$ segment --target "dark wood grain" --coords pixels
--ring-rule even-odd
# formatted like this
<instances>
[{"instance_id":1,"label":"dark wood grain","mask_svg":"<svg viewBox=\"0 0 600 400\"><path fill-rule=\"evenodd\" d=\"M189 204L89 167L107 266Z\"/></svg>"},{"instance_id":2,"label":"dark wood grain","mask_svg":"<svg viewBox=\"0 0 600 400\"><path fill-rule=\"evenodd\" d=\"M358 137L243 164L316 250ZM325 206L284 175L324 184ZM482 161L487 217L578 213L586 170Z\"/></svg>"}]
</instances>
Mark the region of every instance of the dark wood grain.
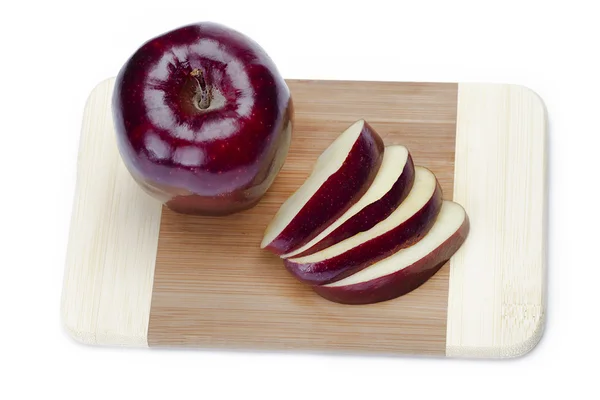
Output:
<instances>
[{"instance_id":1,"label":"dark wood grain","mask_svg":"<svg viewBox=\"0 0 600 400\"><path fill-rule=\"evenodd\" d=\"M266 196L254 209L229 217L190 217L163 210L159 240L148 336L150 346L179 346L209 348L288 349L315 351L346 351L441 355L445 353L448 288L448 264L420 288L400 298L380 304L361 306L345 306L324 300L289 275L279 258L259 248L265 227L283 201L303 183L319 154L348 126L357 119L364 118L381 134L386 145L402 144L408 147L416 164L430 168L440 181L445 199L452 199L456 118L457 85L441 83L411 83L289 80L296 109L292 146L284 167Z\"/></svg>"}]
</instances>

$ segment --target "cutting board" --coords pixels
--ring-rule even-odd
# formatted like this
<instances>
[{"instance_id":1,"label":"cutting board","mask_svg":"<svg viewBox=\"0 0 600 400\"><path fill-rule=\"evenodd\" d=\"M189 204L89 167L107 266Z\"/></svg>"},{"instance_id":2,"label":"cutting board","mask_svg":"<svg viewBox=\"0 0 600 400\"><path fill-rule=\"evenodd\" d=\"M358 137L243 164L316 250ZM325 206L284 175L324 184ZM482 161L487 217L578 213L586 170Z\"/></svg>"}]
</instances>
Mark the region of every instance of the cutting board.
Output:
<instances>
[{"instance_id":1,"label":"cutting board","mask_svg":"<svg viewBox=\"0 0 600 400\"><path fill-rule=\"evenodd\" d=\"M93 89L85 107L78 160L77 180L68 246L62 301L62 324L74 339L86 344L120 346L277 350L320 352L499 358L522 356L536 346L544 330L545 302L547 184L546 179L546 112L541 98L524 86L496 84L288 80L295 104L295 123L290 151L284 166L268 193L255 208L229 217L198 217L173 213L139 189L123 165L116 147L110 105L114 82L112 77ZM415 163L431 169L440 181L445 199L460 203L469 215L471 227L467 241L442 269L421 287L397 299L372 305L342 305L325 300L289 275L279 258L259 248L264 229L284 200L303 183L319 154L353 121L364 117L382 136L386 145L399 144L409 147Z\"/></svg>"}]
</instances>

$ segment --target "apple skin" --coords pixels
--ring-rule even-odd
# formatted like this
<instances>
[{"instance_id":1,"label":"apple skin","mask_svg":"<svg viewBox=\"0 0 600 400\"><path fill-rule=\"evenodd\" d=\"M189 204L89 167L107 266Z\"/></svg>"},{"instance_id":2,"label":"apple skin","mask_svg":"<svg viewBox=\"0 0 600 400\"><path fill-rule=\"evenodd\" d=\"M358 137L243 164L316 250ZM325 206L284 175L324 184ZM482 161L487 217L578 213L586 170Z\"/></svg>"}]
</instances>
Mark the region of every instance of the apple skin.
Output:
<instances>
[{"instance_id":1,"label":"apple skin","mask_svg":"<svg viewBox=\"0 0 600 400\"><path fill-rule=\"evenodd\" d=\"M333 287L319 286L312 287L313 291L325 299L341 304L358 305L371 304L391 300L404 295L416 289L432 277L456 252L466 240L470 228L469 219L465 215L465 220L457 231L442 244L426 256L407 267L393 273L372 280L351 285Z\"/></svg>"},{"instance_id":2,"label":"apple skin","mask_svg":"<svg viewBox=\"0 0 600 400\"><path fill-rule=\"evenodd\" d=\"M118 148L127 169L144 190L176 212L203 215L227 215L253 207L269 189L285 160L291 140L294 109L289 89L272 60L258 44L243 34L217 23L201 22L169 31L146 42L126 61L117 75L112 101L112 108Z\"/></svg>"},{"instance_id":3,"label":"apple skin","mask_svg":"<svg viewBox=\"0 0 600 400\"><path fill-rule=\"evenodd\" d=\"M410 153L403 170L399 178L385 195L375 202L367 206L358 213L346 221L332 232L313 246L301 253L294 255L293 258L298 258L313 254L342 241L361 232L367 231L390 215L407 196L412 188L414 182L415 170L414 164Z\"/></svg>"},{"instance_id":4,"label":"apple skin","mask_svg":"<svg viewBox=\"0 0 600 400\"><path fill-rule=\"evenodd\" d=\"M393 254L399 250L410 246L426 235L434 224L443 204L443 195L441 187L436 180L436 187L433 195L422 208L405 221L393 229L364 243L350 249L341 254L328 259L312 263L299 263L292 261L294 259L284 259L284 266L294 277L302 282L312 285L322 285L334 282L345 278Z\"/></svg>"},{"instance_id":5,"label":"apple skin","mask_svg":"<svg viewBox=\"0 0 600 400\"><path fill-rule=\"evenodd\" d=\"M278 255L282 255L294 251L307 243L323 231L326 227L345 213L352 205L356 203L367 190L375 178L381 165L385 148L382 138L365 120L362 130L340 169L330 176L278 236L264 248Z\"/></svg>"}]
</instances>

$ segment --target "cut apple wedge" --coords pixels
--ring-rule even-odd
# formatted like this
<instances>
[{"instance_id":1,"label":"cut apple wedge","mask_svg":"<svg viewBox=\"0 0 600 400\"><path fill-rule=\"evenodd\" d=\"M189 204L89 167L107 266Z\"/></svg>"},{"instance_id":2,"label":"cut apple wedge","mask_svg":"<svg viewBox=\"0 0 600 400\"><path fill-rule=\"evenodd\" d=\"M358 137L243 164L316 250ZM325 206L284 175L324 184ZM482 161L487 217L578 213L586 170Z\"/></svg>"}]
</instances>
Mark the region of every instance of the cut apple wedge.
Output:
<instances>
[{"instance_id":1,"label":"cut apple wedge","mask_svg":"<svg viewBox=\"0 0 600 400\"><path fill-rule=\"evenodd\" d=\"M372 184L363 196L339 218L308 243L296 250L283 255L282 258L301 257L312 254L331 246L358 233L368 230L391 214L406 197L412 188L415 173L413 161L408 149L400 145L392 145L385 148L382 164Z\"/></svg>"},{"instance_id":2,"label":"cut apple wedge","mask_svg":"<svg viewBox=\"0 0 600 400\"><path fill-rule=\"evenodd\" d=\"M303 282L310 284L326 284L342 279L359 271L391 255L400 249L408 247L421 239L433 225L442 205L442 190L434 174L424 167L416 166L414 183L410 192L403 202L385 219L368 230L357 234L316 253L303 257L284 259L284 264L290 273Z\"/></svg>"},{"instance_id":3,"label":"cut apple wedge","mask_svg":"<svg viewBox=\"0 0 600 400\"><path fill-rule=\"evenodd\" d=\"M409 247L398 251L389 257L339 281L321 286L316 286L312 289L321 296L331 301L346 304L369 304L393 299L410 292L419 287L431 277L452 257L465 241L469 231L469 221L464 209L459 204L449 201L444 201L440 212L433 227L422 239Z\"/></svg>"},{"instance_id":4,"label":"cut apple wedge","mask_svg":"<svg viewBox=\"0 0 600 400\"><path fill-rule=\"evenodd\" d=\"M293 251L311 240L342 215L355 203L359 200L368 189L376 176L382 162L384 151L383 140L365 120L359 120L346 129L318 158L309 177L282 205L266 229L262 242L261 247L279 255Z\"/></svg>"}]
</instances>

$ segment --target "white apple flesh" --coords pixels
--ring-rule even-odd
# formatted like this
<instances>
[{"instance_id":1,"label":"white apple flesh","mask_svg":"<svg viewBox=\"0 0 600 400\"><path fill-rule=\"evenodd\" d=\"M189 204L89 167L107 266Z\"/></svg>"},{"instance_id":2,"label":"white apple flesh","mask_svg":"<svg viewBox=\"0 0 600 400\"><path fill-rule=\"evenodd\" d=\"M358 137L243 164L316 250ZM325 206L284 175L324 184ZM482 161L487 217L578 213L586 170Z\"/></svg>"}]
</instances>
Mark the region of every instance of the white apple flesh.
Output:
<instances>
[{"instance_id":1,"label":"white apple flesh","mask_svg":"<svg viewBox=\"0 0 600 400\"><path fill-rule=\"evenodd\" d=\"M290 273L302 282L315 285L331 283L353 274L389 256L399 250L410 246L420 240L429 230L433 225L442 205L442 190L434 174L425 167L416 166L414 183L410 192L403 202L385 219L368 230L357 234L319 252L303 257L285 259L284 264Z\"/></svg>"},{"instance_id":2,"label":"white apple flesh","mask_svg":"<svg viewBox=\"0 0 600 400\"><path fill-rule=\"evenodd\" d=\"M305 181L282 205L265 231L261 247L279 255L291 252L309 242L343 214L362 197L371 185L376 176L381 165L385 149L381 138L366 121L358 120L337 137L335 141L319 156L310 175Z\"/></svg>"},{"instance_id":3,"label":"white apple flesh","mask_svg":"<svg viewBox=\"0 0 600 400\"><path fill-rule=\"evenodd\" d=\"M320 251L356 234L369 229L390 215L406 197L413 186L415 173L413 161L408 149L400 145L386 146L382 164L374 181L365 194L355 204L317 236L305 245L296 250L281 256L282 258L301 257Z\"/></svg>"},{"instance_id":4,"label":"white apple flesh","mask_svg":"<svg viewBox=\"0 0 600 400\"><path fill-rule=\"evenodd\" d=\"M469 221L464 209L459 204L449 201L444 201L440 212L432 228L422 239L411 246L398 251L392 255L364 269L341 280L321 286L314 286L313 290L325 299L344 304L370 304L393 299L415 290L430 278L452 257L465 241L469 231Z\"/></svg>"}]
</instances>

